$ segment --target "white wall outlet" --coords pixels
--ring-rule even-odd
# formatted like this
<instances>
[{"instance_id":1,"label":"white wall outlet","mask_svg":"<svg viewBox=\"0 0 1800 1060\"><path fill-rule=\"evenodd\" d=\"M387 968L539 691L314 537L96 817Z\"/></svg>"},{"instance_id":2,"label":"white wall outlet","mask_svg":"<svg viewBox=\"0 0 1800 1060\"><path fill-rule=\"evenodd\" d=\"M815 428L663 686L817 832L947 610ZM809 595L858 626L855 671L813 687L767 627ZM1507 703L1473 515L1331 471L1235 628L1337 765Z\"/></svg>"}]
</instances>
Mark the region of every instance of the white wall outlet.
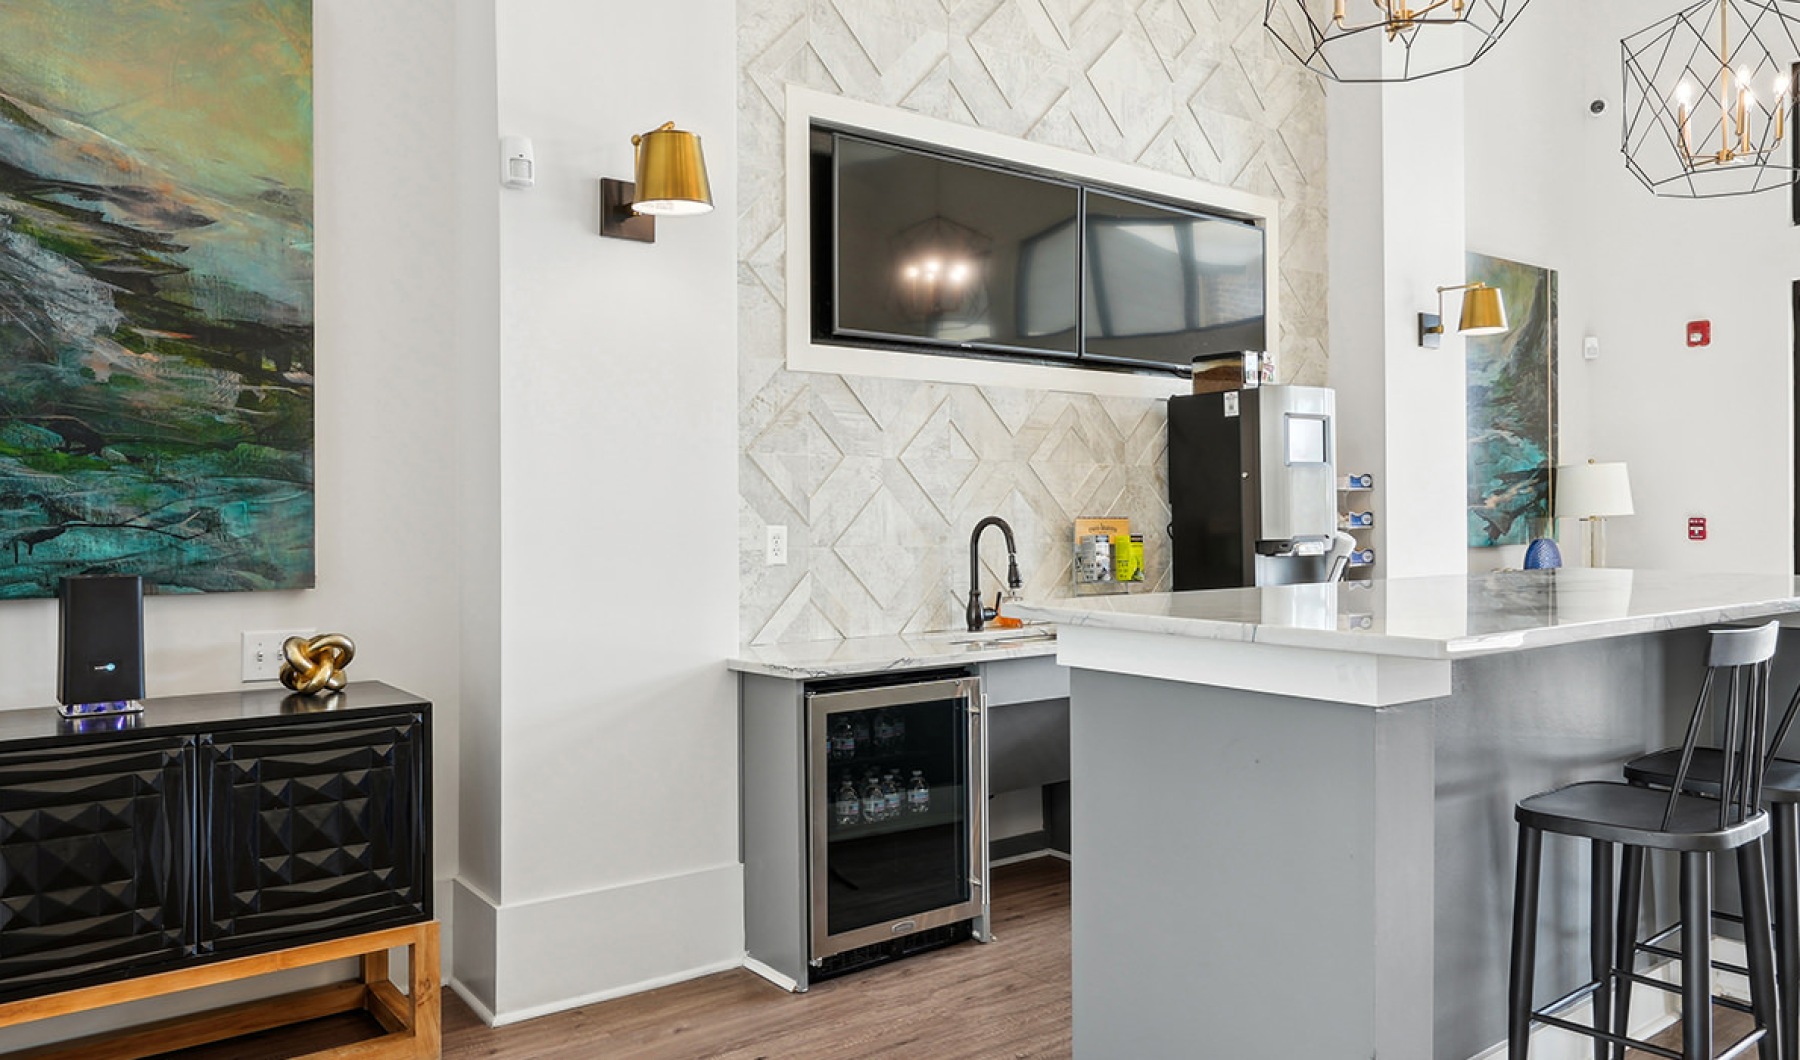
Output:
<instances>
[{"instance_id":1,"label":"white wall outlet","mask_svg":"<svg viewBox=\"0 0 1800 1060\"><path fill-rule=\"evenodd\" d=\"M312 637L317 630L290 630L269 631L243 631L242 636L242 681L249 682L278 679L283 656L283 644L291 636Z\"/></svg>"},{"instance_id":2,"label":"white wall outlet","mask_svg":"<svg viewBox=\"0 0 1800 1060\"><path fill-rule=\"evenodd\" d=\"M788 560L788 528L784 525L768 525L766 529L766 565L771 566L787 565Z\"/></svg>"}]
</instances>

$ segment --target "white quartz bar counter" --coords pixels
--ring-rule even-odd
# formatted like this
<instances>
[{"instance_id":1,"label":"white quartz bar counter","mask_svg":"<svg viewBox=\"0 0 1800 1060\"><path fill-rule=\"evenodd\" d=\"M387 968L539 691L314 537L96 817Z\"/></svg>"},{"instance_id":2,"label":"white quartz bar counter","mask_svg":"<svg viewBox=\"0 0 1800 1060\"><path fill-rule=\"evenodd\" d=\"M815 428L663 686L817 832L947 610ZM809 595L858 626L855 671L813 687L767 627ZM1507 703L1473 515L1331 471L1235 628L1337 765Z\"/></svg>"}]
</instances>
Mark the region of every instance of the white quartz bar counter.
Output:
<instances>
[{"instance_id":1,"label":"white quartz bar counter","mask_svg":"<svg viewBox=\"0 0 1800 1060\"><path fill-rule=\"evenodd\" d=\"M880 672L913 670L1056 654L1055 629L1045 626L1028 626L1021 629L996 629L974 634L961 631L852 638L742 647L738 656L727 661L733 671L785 678L824 678Z\"/></svg>"},{"instance_id":2,"label":"white quartz bar counter","mask_svg":"<svg viewBox=\"0 0 1800 1060\"><path fill-rule=\"evenodd\" d=\"M1012 606L1020 617L1079 627L1404 658L1444 660L1800 612L1795 578L1788 575L1567 568L1547 571L1519 571L1307 585L1105 597Z\"/></svg>"}]
</instances>

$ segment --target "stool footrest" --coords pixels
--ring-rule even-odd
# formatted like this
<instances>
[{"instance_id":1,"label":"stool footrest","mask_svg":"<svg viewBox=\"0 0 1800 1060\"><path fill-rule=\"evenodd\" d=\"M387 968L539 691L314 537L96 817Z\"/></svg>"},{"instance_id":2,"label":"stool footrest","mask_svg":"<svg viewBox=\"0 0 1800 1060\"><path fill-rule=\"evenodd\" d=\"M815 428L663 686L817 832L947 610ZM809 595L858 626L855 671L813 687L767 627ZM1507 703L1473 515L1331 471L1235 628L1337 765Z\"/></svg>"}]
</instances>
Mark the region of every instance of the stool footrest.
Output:
<instances>
[{"instance_id":1,"label":"stool footrest","mask_svg":"<svg viewBox=\"0 0 1800 1060\"><path fill-rule=\"evenodd\" d=\"M1664 947L1642 943L1637 946L1637 951L1673 960L1679 960L1682 955L1681 951ZM1713 960L1711 964L1713 968L1733 973L1737 975L1748 976L1750 971L1744 966L1721 960Z\"/></svg>"},{"instance_id":2,"label":"stool footrest","mask_svg":"<svg viewBox=\"0 0 1800 1060\"><path fill-rule=\"evenodd\" d=\"M1652 978L1634 972L1632 973L1617 973L1620 977L1637 984L1678 995L1683 992L1680 984ZM1732 997L1723 995L1713 995L1714 1005L1725 1007L1747 1014L1754 1014L1753 1007L1747 1003ZM1714 968L1724 967L1715 961Z\"/></svg>"},{"instance_id":3,"label":"stool footrest","mask_svg":"<svg viewBox=\"0 0 1800 1060\"><path fill-rule=\"evenodd\" d=\"M1535 1022L1635 1050L1639 1050L1663 1057L1667 1060L1684 1060L1681 1053L1658 1045L1612 1034L1587 1025L1547 1015L1537 1014L1532 1018ZM1755 1033L1760 1038L1761 1030Z\"/></svg>"},{"instance_id":4,"label":"stool footrest","mask_svg":"<svg viewBox=\"0 0 1800 1060\"><path fill-rule=\"evenodd\" d=\"M1536 1012L1532 1021L1608 1043L1646 1052L1672 1060L1683 1060L1682 1053L1648 1042L1621 1036L1583 1024ZM1732 1060L1760 1043L1767 1035L1766 1029L1757 1027L1718 1056L1715 1060Z\"/></svg>"},{"instance_id":5,"label":"stool footrest","mask_svg":"<svg viewBox=\"0 0 1800 1060\"><path fill-rule=\"evenodd\" d=\"M1653 944L1658 944L1681 931L1682 923L1678 921L1673 924L1645 938L1640 945L1645 946ZM1711 914L1713 919L1742 926L1745 920L1741 915L1725 911L1713 910Z\"/></svg>"},{"instance_id":6,"label":"stool footrest","mask_svg":"<svg viewBox=\"0 0 1800 1060\"><path fill-rule=\"evenodd\" d=\"M1601 983L1590 981L1533 1012L1534 1016L1556 1012L1572 1005L1598 992L1601 987Z\"/></svg>"},{"instance_id":7,"label":"stool footrest","mask_svg":"<svg viewBox=\"0 0 1800 1060\"><path fill-rule=\"evenodd\" d=\"M1718 1057L1718 1060L1731 1060L1745 1053L1752 1047L1758 1045L1766 1034L1765 1029L1758 1029L1736 1043Z\"/></svg>"}]
</instances>

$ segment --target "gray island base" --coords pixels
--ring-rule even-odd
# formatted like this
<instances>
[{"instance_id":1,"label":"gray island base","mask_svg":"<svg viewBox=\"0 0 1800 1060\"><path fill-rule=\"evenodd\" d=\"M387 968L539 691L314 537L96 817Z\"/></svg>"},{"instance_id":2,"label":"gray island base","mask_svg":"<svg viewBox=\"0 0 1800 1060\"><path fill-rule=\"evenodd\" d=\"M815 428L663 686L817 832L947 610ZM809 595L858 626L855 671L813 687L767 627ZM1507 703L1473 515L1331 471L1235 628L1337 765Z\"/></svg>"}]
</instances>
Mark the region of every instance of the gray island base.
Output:
<instances>
[{"instance_id":1,"label":"gray island base","mask_svg":"<svg viewBox=\"0 0 1800 1060\"><path fill-rule=\"evenodd\" d=\"M1071 668L1072 844L1083 853L1072 865L1074 1055L1080 1060L1229 1057L1239 1060L1459 1060L1486 1055L1503 1041L1516 799L1583 778L1616 778L1626 758L1676 740L1700 685L1706 627L1800 612L1791 576L1568 569L1092 599L1025 608L1027 616L1059 623L1058 660ZM1585 977L1587 851L1570 841L1546 845L1538 965L1539 1002L1560 995ZM1645 907L1667 917L1673 890L1653 874ZM1657 1005L1644 1003L1633 1014L1656 1020ZM1777 697L1793 687L1777 670Z\"/></svg>"}]
</instances>

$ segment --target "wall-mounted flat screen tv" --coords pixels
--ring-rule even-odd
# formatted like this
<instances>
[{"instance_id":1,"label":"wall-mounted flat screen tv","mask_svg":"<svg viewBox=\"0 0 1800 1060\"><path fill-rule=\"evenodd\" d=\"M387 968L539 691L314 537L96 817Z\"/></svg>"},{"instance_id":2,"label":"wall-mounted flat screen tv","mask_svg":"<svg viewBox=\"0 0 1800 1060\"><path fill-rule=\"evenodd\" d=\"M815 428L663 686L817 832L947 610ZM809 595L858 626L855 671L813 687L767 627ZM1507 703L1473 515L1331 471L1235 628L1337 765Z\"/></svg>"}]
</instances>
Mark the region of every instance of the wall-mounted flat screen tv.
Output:
<instances>
[{"instance_id":1,"label":"wall-mounted flat screen tv","mask_svg":"<svg viewBox=\"0 0 1800 1060\"><path fill-rule=\"evenodd\" d=\"M1122 361L1191 364L1195 357L1225 352L1265 349L1264 232L1252 224L1088 190L1085 213L1086 304L1084 354Z\"/></svg>"},{"instance_id":2,"label":"wall-mounted flat screen tv","mask_svg":"<svg viewBox=\"0 0 1800 1060\"><path fill-rule=\"evenodd\" d=\"M1185 370L1199 355L1265 349L1264 232L1252 224L1083 182L817 126L812 137L813 339L820 342L1131 369Z\"/></svg>"}]
</instances>

